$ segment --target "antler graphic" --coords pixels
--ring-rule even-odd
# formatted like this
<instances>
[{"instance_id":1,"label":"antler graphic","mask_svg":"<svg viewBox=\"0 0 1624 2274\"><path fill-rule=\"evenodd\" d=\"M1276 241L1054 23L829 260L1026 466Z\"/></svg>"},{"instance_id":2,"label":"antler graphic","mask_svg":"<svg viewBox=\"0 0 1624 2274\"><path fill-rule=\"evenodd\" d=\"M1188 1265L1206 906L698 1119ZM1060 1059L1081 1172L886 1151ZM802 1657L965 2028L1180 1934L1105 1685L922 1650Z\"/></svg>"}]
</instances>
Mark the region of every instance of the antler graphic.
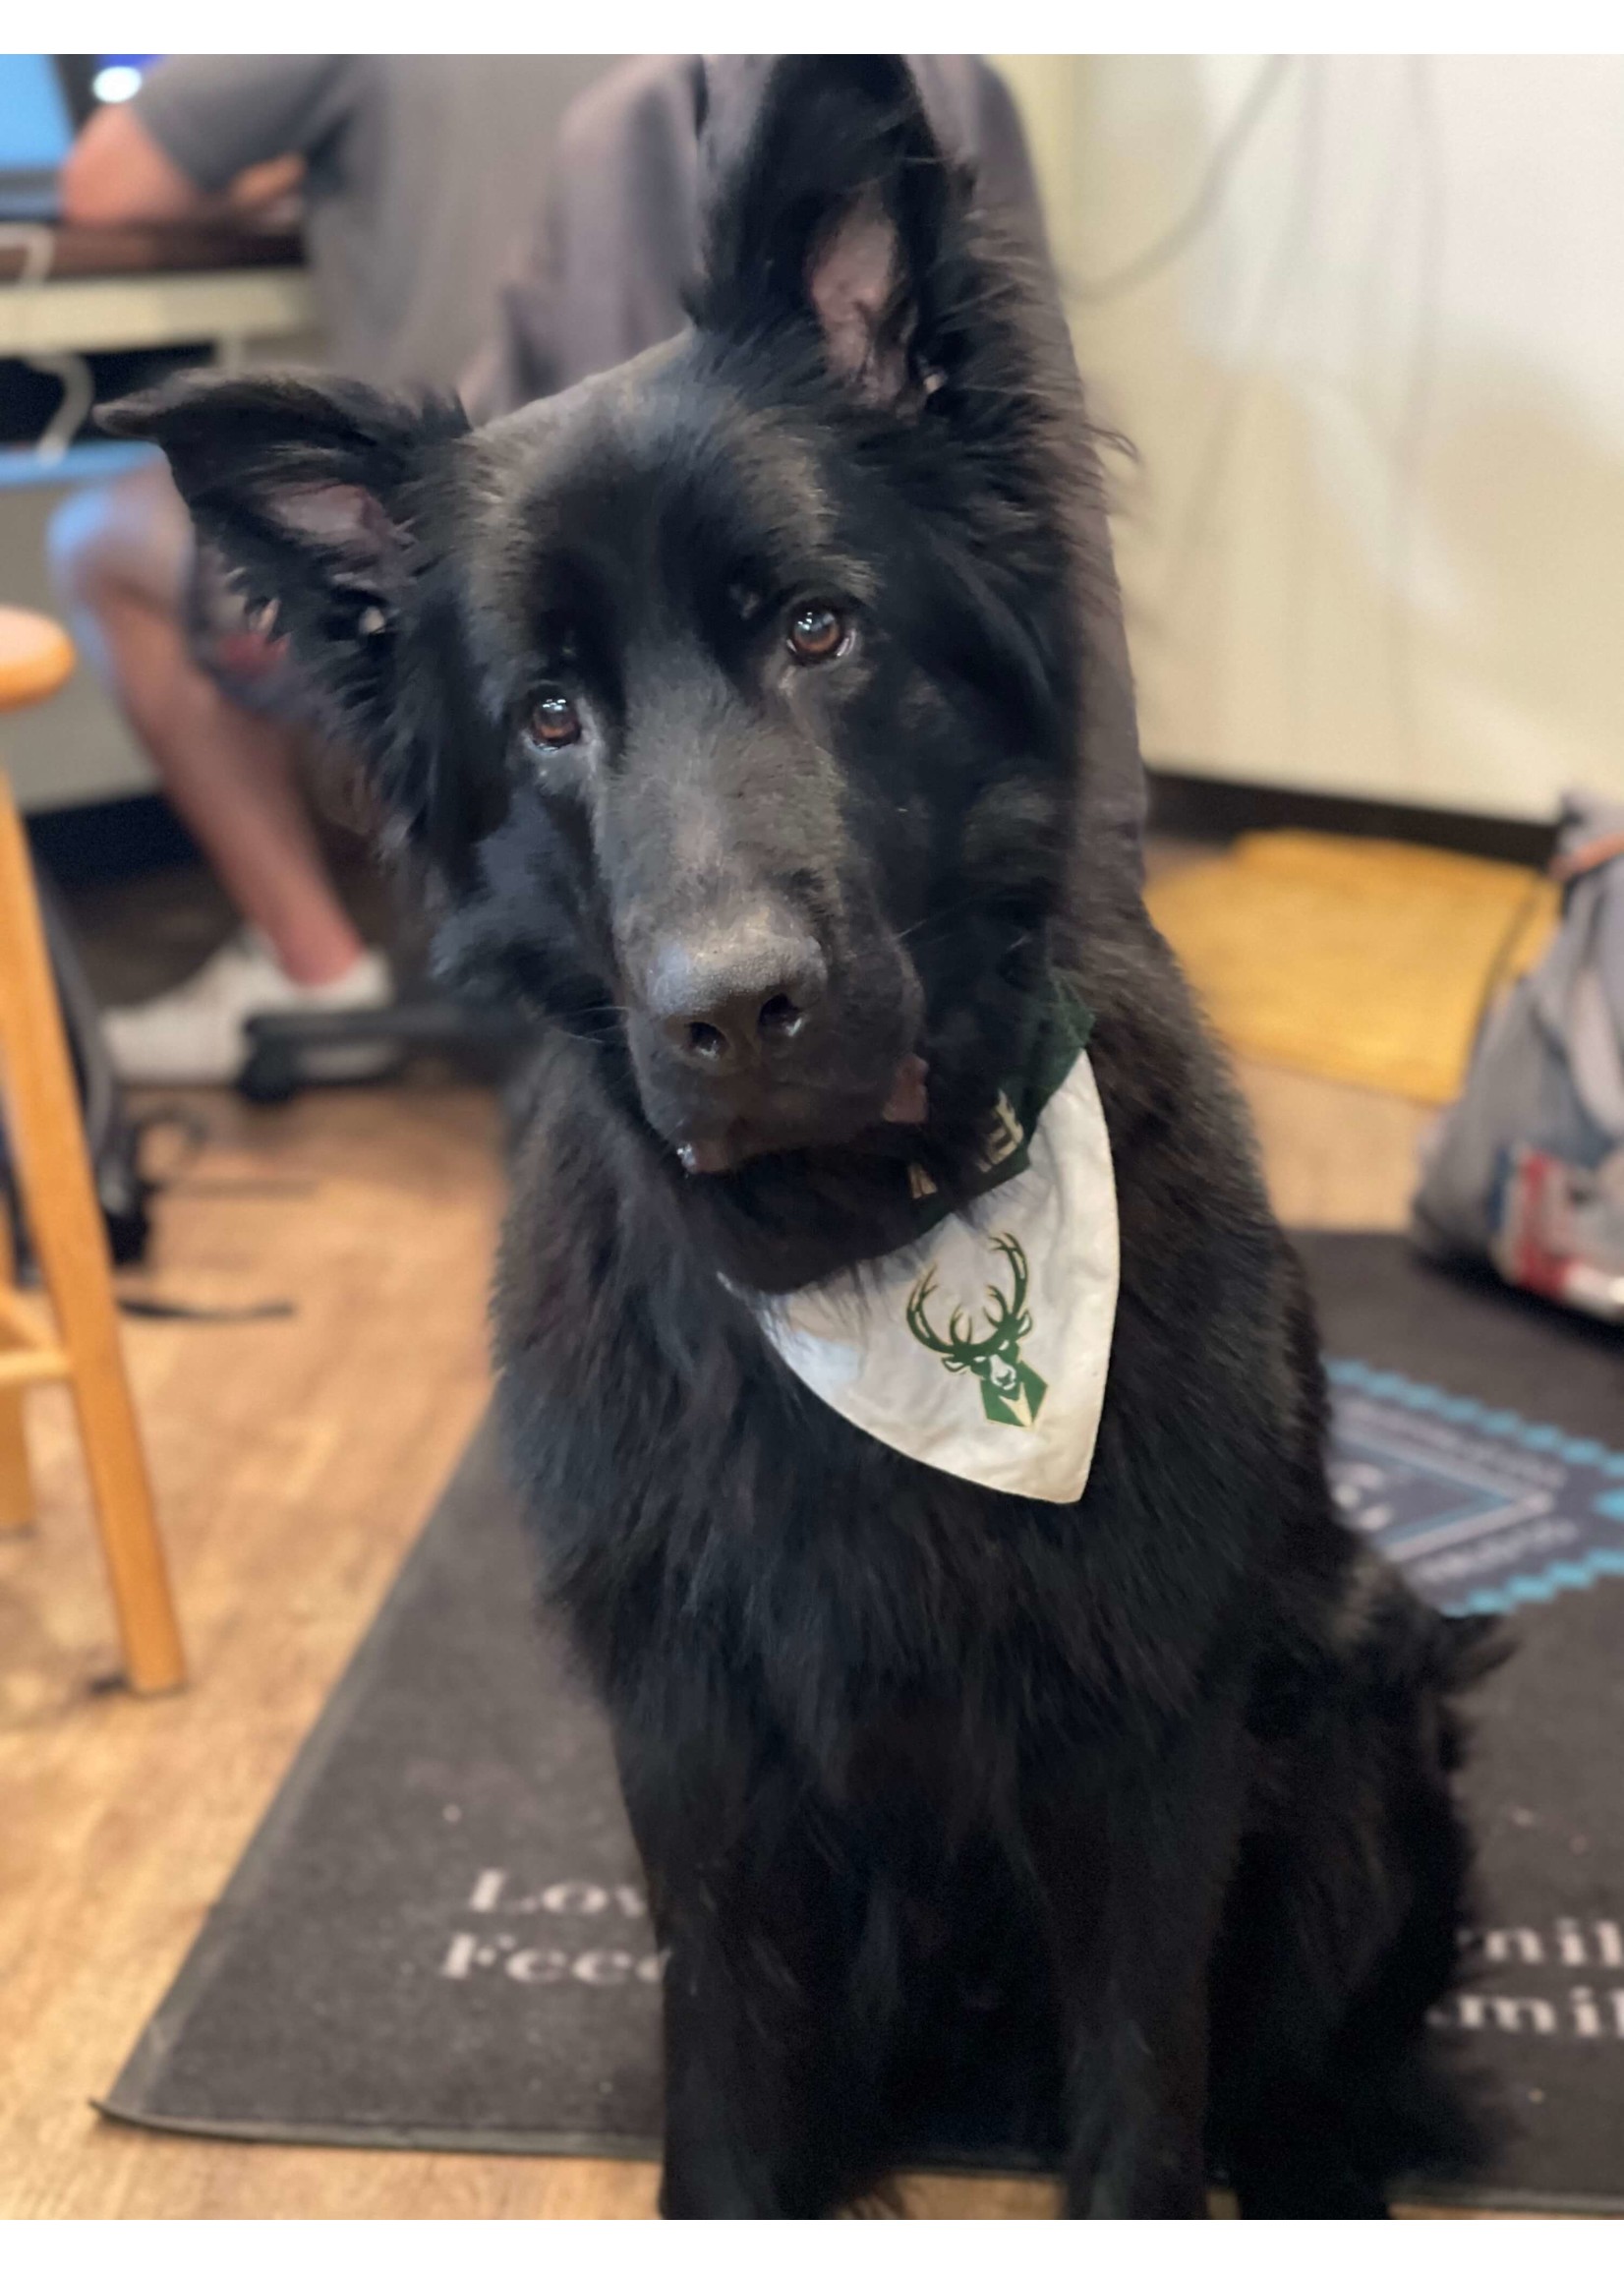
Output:
<instances>
[{"instance_id":1,"label":"antler graphic","mask_svg":"<svg viewBox=\"0 0 1624 2274\"><path fill-rule=\"evenodd\" d=\"M997 1314L990 1308L986 1315L1016 1343L1030 1332L1032 1321L1024 1310L1028 1281L1028 1266L1021 1244L1012 1235L995 1236L991 1245L1006 1256L1012 1266L1013 1296L1009 1303L989 1284L987 1294L998 1307Z\"/></svg>"},{"instance_id":2,"label":"antler graphic","mask_svg":"<svg viewBox=\"0 0 1624 2274\"><path fill-rule=\"evenodd\" d=\"M989 1283L985 1291L989 1299L984 1313L991 1331L979 1339L970 1335L966 1313L960 1306L953 1309L945 1341L931 1326L924 1309L936 1285L936 1265L931 1265L916 1284L906 1307L907 1324L918 1341L944 1360L950 1371L969 1370L976 1360L1014 1354L1033 1323L1024 1307L1029 1272L1021 1244L1011 1235L998 1235L990 1244L1010 1261L1013 1281L1012 1301Z\"/></svg>"}]
</instances>

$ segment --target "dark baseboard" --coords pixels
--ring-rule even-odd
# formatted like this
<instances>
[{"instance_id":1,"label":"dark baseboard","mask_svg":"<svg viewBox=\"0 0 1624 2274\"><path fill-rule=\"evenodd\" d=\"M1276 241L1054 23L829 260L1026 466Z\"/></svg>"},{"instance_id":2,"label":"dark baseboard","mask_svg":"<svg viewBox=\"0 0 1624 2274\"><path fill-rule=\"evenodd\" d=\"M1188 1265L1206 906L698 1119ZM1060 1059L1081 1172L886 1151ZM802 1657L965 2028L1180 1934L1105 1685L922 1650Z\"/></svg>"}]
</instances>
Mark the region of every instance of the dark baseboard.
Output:
<instances>
[{"instance_id":1,"label":"dark baseboard","mask_svg":"<svg viewBox=\"0 0 1624 2274\"><path fill-rule=\"evenodd\" d=\"M147 793L33 812L26 816L28 832L34 854L60 886L70 888L116 881L152 870L200 860L198 846L163 797Z\"/></svg>"},{"instance_id":2,"label":"dark baseboard","mask_svg":"<svg viewBox=\"0 0 1624 2274\"><path fill-rule=\"evenodd\" d=\"M1151 830L1167 836L1225 841L1247 831L1293 828L1355 837L1393 839L1534 867L1544 867L1555 845L1556 822L1543 824L1450 810L1212 779L1156 766L1149 768Z\"/></svg>"},{"instance_id":3,"label":"dark baseboard","mask_svg":"<svg viewBox=\"0 0 1624 2274\"><path fill-rule=\"evenodd\" d=\"M1349 836L1390 838L1536 867L1546 865L1554 846L1556 825L1518 821L1451 810L1340 796L1213 779L1156 766L1149 769L1150 828L1161 835L1221 842L1249 830L1296 828ZM119 880L139 873L201 859L195 843L162 796L150 793L32 813L26 818L33 849L59 883L69 887Z\"/></svg>"}]
</instances>

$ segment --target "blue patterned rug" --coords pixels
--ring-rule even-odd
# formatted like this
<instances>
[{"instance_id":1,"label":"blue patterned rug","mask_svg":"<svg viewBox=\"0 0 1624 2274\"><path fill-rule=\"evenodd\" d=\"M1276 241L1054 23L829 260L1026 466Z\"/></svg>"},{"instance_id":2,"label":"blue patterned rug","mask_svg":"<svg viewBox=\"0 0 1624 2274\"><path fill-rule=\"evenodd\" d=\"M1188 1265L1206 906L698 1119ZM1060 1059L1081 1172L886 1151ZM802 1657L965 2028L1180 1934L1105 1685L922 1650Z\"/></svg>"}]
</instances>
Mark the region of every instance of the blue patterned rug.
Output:
<instances>
[{"instance_id":1,"label":"blue patterned rug","mask_svg":"<svg viewBox=\"0 0 1624 2274\"><path fill-rule=\"evenodd\" d=\"M1332 1359L1328 1367L1335 1398L1335 1492L1348 1521L1404 1568L1417 1590L1448 1612L1510 1612L1604 1578L1624 1577L1624 1454L1603 1443L1359 1360Z\"/></svg>"}]
</instances>

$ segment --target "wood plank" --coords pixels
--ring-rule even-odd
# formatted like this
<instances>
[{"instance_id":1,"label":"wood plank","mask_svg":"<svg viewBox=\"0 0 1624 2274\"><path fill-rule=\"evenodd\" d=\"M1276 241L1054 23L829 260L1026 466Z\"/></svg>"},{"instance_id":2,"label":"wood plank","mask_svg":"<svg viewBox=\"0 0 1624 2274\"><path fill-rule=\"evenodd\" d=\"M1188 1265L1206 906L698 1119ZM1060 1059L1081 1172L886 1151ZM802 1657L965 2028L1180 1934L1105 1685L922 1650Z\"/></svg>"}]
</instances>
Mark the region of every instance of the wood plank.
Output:
<instances>
[{"instance_id":1,"label":"wood plank","mask_svg":"<svg viewBox=\"0 0 1624 2274\"><path fill-rule=\"evenodd\" d=\"M227 1102L209 1107L221 1141L162 1203L154 1290L177 1296L292 1297L297 1317L237 1326L130 1321L126 1336L191 1646L195 1687L171 1698L143 1702L105 1684L118 1664L76 1444L60 1390L33 1396L37 1530L0 1543L0 2214L108 2217L139 2205L170 2215L216 2215L232 2206L231 2151L116 2132L88 2114L187 1948L461 1449L488 1394L483 1307L496 1190L491 1101L469 1092L355 1093L258 1117Z\"/></svg>"},{"instance_id":2,"label":"wood plank","mask_svg":"<svg viewBox=\"0 0 1624 2274\"><path fill-rule=\"evenodd\" d=\"M32 1522L31 1479L22 1391L0 1391L0 1535L26 1530ZM0 1348L6 1347L7 1328L15 1326L16 1311L22 1300L14 1287L15 1265L7 1208L0 1203L0 1308L5 1313L0 1322Z\"/></svg>"},{"instance_id":3,"label":"wood plank","mask_svg":"<svg viewBox=\"0 0 1624 2274\"><path fill-rule=\"evenodd\" d=\"M66 1379L71 1370L65 1353L55 1349L0 1351L0 1392L33 1384Z\"/></svg>"},{"instance_id":4,"label":"wood plank","mask_svg":"<svg viewBox=\"0 0 1624 2274\"><path fill-rule=\"evenodd\" d=\"M1419 1178L1418 1149L1437 1114L1432 1108L1396 1095L1350 1086L1282 1068L1242 1061L1236 1071L1256 1125L1275 1208L1286 1223L1320 1229L1402 1230L1407 1223L1410 1199Z\"/></svg>"},{"instance_id":5,"label":"wood plank","mask_svg":"<svg viewBox=\"0 0 1624 2274\"><path fill-rule=\"evenodd\" d=\"M7 1283L4 1269L0 1267L0 1350L21 1348L37 1351L54 1347L52 1334L40 1314L39 1308L14 1286Z\"/></svg>"}]
</instances>

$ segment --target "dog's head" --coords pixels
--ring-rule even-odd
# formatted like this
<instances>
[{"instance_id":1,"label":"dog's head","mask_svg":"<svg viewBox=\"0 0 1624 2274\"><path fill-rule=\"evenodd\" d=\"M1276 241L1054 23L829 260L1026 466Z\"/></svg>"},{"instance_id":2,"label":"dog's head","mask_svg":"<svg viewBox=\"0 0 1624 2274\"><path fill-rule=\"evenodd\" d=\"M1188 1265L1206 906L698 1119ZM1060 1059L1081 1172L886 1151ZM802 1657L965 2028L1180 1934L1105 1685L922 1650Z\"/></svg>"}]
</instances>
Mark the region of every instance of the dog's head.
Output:
<instances>
[{"instance_id":1,"label":"dog's head","mask_svg":"<svg viewBox=\"0 0 1624 2274\"><path fill-rule=\"evenodd\" d=\"M762 1155L887 1142L965 1107L1029 979L1069 836L1079 724L1065 416L1013 257L989 252L897 58L790 58L774 69L751 149L720 199L689 332L615 372L473 433L454 405L410 406L345 381L291 378L187 379L112 413L111 428L160 442L200 527L274 618L439 887L448 956L499 969L507 990L598 1041L610 1083L691 1171L729 1172Z\"/></svg>"}]
</instances>

